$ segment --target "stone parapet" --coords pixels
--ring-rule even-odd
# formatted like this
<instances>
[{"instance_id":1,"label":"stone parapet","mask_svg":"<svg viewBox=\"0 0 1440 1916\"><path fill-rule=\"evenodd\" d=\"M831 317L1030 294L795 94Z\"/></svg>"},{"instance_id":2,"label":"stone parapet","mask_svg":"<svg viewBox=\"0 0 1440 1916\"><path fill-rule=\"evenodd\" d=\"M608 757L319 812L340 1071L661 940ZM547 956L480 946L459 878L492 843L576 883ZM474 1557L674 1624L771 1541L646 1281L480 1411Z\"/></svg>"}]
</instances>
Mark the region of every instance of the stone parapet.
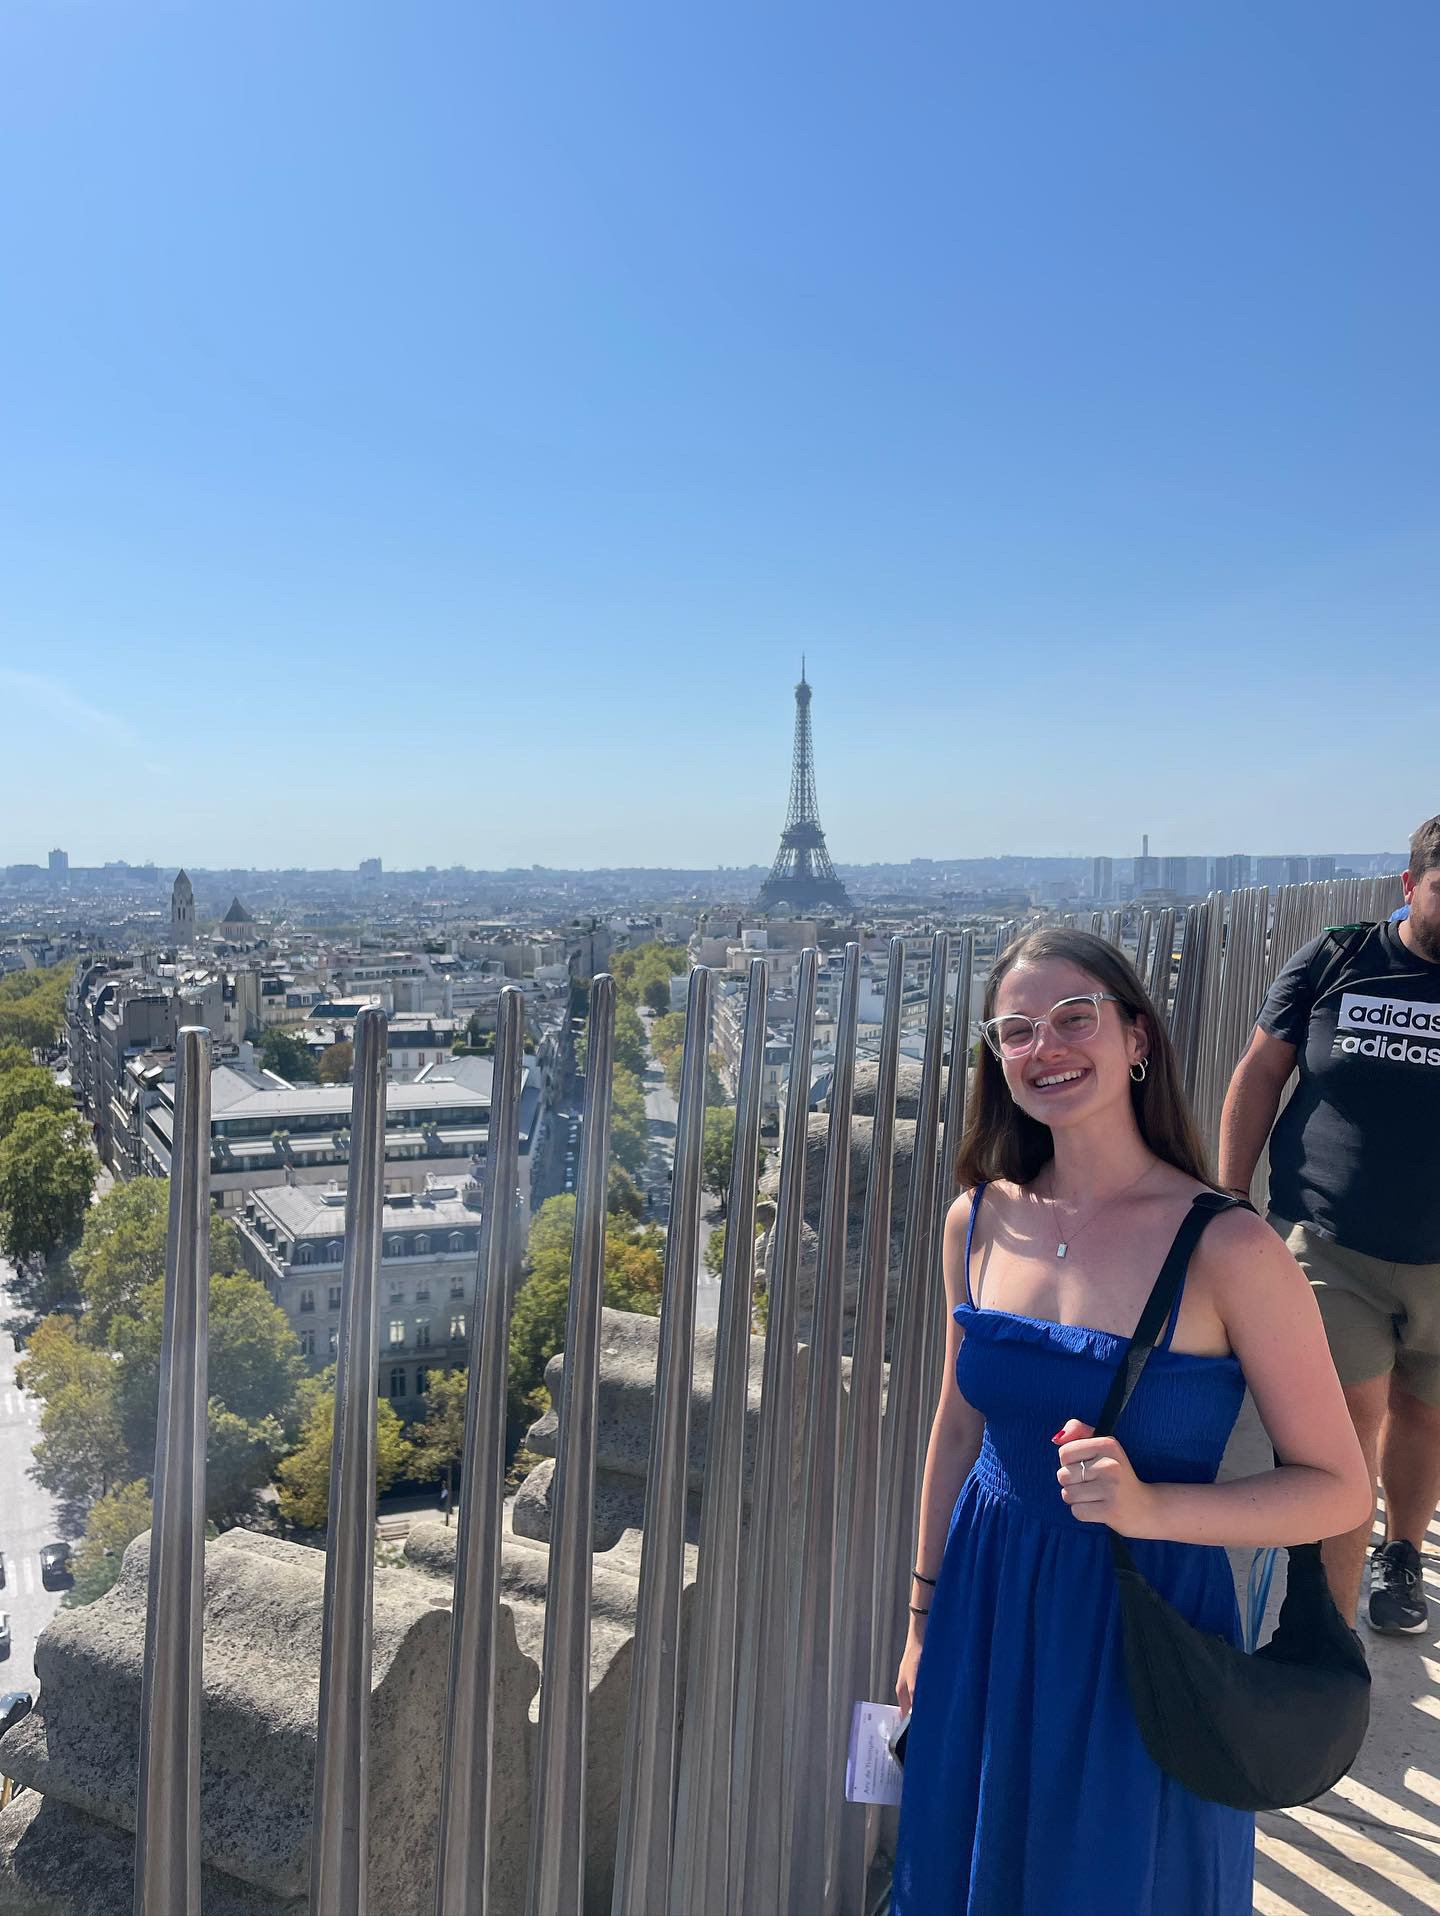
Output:
<instances>
[{"instance_id":1,"label":"stone parapet","mask_svg":"<svg viewBox=\"0 0 1440 1916\"><path fill-rule=\"evenodd\" d=\"M796 1335L803 1343L811 1338L819 1244L818 1237L830 1119L825 1113L811 1113L807 1119L805 1197L796 1296ZM858 1114L851 1118L844 1271L846 1349L850 1335L858 1296L866 1194L873 1143L874 1116ZM914 1158L916 1119L898 1116L894 1125L892 1155L893 1175L891 1226L888 1259L886 1330L887 1355L893 1326ZM757 1243L757 1280L765 1285L778 1240L774 1222ZM774 1169L761 1180L761 1192L772 1200L778 1197L779 1173ZM941 1165L942 1187L949 1189L949 1170Z\"/></svg>"},{"instance_id":2,"label":"stone parapet","mask_svg":"<svg viewBox=\"0 0 1440 1916\"><path fill-rule=\"evenodd\" d=\"M660 1330L659 1317L607 1310L602 1313L597 1430L595 1546L598 1553L618 1548L627 1530L642 1531ZM530 1428L526 1445L543 1459L528 1475L513 1501L513 1529L518 1536L549 1542L559 1415L554 1407ZM688 1463L687 1541L698 1543L700 1503L708 1438L715 1353L715 1330L703 1327L695 1332ZM748 1508L757 1442L765 1346L762 1337L751 1337L742 1487ZM545 1381L554 1406L560 1404L565 1356L558 1352L547 1367ZM802 1348L796 1355L796 1432L802 1420L808 1351Z\"/></svg>"},{"instance_id":3,"label":"stone parapet","mask_svg":"<svg viewBox=\"0 0 1440 1916\"><path fill-rule=\"evenodd\" d=\"M225 1881L237 1912L286 1911L308 1893L324 1570L324 1553L235 1529L206 1547L201 1800L201 1852L214 1877ZM132 1871L149 1538L131 1544L116 1587L95 1605L58 1613L36 1646L39 1703L4 1739L0 1767L44 1798L8 1857L9 1887L40 1880L35 1865L59 1825L93 1838L95 1882L108 1881L118 1841ZM448 1590L410 1570L375 1573L370 1778L372 1900L388 1916L431 1916L450 1623ZM520 1760L504 1764L496 1807L497 1875L523 1886L529 1816L528 1711L539 1673L516 1643L512 1618L502 1607L496 1745L516 1751ZM73 1902L73 1916L109 1916L103 1901ZM57 1908L72 1916L58 1882L47 1886ZM44 1910L44 1902L14 1901L16 1910ZM242 1885L263 1894L244 1901Z\"/></svg>"}]
</instances>

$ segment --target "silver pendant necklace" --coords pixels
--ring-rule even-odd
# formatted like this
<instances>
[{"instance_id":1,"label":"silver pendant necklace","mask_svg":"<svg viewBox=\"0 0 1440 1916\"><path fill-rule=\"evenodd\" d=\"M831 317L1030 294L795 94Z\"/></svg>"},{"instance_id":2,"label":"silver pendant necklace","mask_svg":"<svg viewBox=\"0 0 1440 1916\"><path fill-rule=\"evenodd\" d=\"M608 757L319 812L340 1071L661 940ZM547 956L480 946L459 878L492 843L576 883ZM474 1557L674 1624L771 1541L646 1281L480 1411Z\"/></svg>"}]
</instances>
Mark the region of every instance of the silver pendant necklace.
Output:
<instances>
[{"instance_id":1,"label":"silver pendant necklace","mask_svg":"<svg viewBox=\"0 0 1440 1916\"><path fill-rule=\"evenodd\" d=\"M1075 1238L1110 1205L1134 1191L1157 1168L1153 1163L1130 1184L1105 1199L1066 1237L1061 1236L1058 1222L1056 1226L1056 1259L1061 1260L1065 1259ZM1055 1199L1051 1198L1047 1202L1051 1208L1051 1215L1053 1223Z\"/></svg>"}]
</instances>

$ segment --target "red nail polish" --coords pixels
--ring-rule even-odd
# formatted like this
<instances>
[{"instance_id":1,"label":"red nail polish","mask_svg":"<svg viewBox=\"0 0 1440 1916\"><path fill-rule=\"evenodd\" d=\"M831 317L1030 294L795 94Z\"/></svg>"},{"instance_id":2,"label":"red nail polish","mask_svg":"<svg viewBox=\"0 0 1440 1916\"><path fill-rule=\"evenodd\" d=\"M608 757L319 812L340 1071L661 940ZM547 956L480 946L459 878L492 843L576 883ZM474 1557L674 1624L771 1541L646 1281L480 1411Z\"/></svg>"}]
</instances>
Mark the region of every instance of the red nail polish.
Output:
<instances>
[{"instance_id":1,"label":"red nail polish","mask_svg":"<svg viewBox=\"0 0 1440 1916\"><path fill-rule=\"evenodd\" d=\"M1052 1436L1051 1442L1057 1445L1064 1441L1065 1435L1065 1430L1063 1426Z\"/></svg>"}]
</instances>

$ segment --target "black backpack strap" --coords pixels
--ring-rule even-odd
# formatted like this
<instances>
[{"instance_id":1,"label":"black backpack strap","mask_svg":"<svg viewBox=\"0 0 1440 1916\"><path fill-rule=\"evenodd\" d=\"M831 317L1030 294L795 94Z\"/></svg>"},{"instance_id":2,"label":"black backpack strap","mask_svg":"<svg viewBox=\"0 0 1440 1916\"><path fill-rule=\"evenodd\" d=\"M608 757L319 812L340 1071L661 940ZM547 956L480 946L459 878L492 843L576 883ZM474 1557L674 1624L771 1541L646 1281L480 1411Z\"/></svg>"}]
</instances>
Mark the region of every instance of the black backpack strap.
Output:
<instances>
[{"instance_id":1,"label":"black backpack strap","mask_svg":"<svg viewBox=\"0 0 1440 1916\"><path fill-rule=\"evenodd\" d=\"M1198 1193L1181 1224L1143 1310L1123 1360L1117 1368L1094 1431L1095 1436L1111 1436L1176 1301L1195 1246L1212 1217L1243 1205L1239 1198L1215 1192Z\"/></svg>"},{"instance_id":2,"label":"black backpack strap","mask_svg":"<svg viewBox=\"0 0 1440 1916\"><path fill-rule=\"evenodd\" d=\"M1312 1008L1327 993L1351 959L1357 956L1377 926L1371 922L1327 927L1307 969L1307 984Z\"/></svg>"}]
</instances>

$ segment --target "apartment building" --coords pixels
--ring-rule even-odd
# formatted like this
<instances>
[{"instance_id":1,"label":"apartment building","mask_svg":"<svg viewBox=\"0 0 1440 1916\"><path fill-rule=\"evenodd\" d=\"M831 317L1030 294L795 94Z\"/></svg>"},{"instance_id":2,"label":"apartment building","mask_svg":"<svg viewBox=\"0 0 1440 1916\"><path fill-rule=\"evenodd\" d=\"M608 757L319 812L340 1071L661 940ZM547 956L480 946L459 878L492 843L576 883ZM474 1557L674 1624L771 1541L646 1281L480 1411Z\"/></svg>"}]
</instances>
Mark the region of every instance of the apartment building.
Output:
<instances>
[{"instance_id":1,"label":"apartment building","mask_svg":"<svg viewBox=\"0 0 1440 1916\"><path fill-rule=\"evenodd\" d=\"M481 1186L475 1178L452 1179L431 1174L414 1190L387 1189L382 1216L377 1389L404 1418L422 1413L433 1372L465 1364L472 1329L481 1219ZM318 1371L336 1359L343 1288L345 1189L339 1182L323 1186L286 1186L255 1192L234 1218L244 1262L288 1316L307 1361Z\"/></svg>"}]
</instances>

